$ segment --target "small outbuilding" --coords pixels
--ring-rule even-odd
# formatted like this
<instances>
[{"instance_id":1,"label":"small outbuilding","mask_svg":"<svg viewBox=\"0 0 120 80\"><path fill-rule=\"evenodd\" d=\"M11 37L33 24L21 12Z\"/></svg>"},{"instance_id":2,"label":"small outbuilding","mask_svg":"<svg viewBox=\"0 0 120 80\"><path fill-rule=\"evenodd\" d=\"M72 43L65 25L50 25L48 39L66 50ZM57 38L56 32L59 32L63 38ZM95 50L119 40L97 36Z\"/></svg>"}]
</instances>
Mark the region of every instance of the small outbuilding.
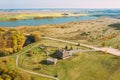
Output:
<instances>
[{"instance_id":1,"label":"small outbuilding","mask_svg":"<svg viewBox=\"0 0 120 80\"><path fill-rule=\"evenodd\" d=\"M46 60L48 64L56 64L57 63L57 59L55 58L47 58L47 60Z\"/></svg>"}]
</instances>

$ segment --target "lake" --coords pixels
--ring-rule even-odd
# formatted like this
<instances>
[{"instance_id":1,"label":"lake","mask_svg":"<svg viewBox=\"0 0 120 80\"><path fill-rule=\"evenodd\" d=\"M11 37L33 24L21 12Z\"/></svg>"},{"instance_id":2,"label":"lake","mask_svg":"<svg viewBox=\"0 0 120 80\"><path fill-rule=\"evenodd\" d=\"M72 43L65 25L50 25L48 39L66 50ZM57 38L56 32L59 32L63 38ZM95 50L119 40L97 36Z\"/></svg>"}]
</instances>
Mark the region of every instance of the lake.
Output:
<instances>
[{"instance_id":1,"label":"lake","mask_svg":"<svg viewBox=\"0 0 120 80\"><path fill-rule=\"evenodd\" d=\"M78 17L63 17L59 18L45 19L36 19L26 20L22 20L10 21L0 22L0 26L5 27L10 27L23 26L35 26L49 24L57 24L69 22L81 21L88 20L92 20L98 18L94 16L80 16Z\"/></svg>"}]
</instances>

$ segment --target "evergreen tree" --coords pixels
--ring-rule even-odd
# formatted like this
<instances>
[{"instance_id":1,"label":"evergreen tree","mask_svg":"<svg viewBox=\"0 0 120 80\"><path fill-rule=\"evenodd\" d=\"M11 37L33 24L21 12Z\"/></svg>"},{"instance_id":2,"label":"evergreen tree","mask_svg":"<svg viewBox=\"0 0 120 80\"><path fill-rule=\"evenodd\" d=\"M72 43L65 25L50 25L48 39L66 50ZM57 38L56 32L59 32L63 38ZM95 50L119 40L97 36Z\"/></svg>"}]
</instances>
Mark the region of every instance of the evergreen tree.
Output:
<instances>
[{"instance_id":1,"label":"evergreen tree","mask_svg":"<svg viewBox=\"0 0 120 80\"><path fill-rule=\"evenodd\" d=\"M68 46L66 44L65 49L68 50Z\"/></svg>"}]
</instances>

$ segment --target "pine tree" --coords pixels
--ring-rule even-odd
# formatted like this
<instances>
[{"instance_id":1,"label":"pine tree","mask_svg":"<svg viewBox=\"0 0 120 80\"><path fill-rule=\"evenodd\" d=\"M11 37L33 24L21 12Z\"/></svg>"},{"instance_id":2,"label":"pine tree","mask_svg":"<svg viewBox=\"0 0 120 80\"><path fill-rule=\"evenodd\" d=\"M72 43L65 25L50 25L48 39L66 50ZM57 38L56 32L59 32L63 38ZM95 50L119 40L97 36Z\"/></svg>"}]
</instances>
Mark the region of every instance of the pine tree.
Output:
<instances>
[{"instance_id":1,"label":"pine tree","mask_svg":"<svg viewBox=\"0 0 120 80\"><path fill-rule=\"evenodd\" d=\"M71 46L70 50L73 50L73 47Z\"/></svg>"},{"instance_id":2,"label":"pine tree","mask_svg":"<svg viewBox=\"0 0 120 80\"><path fill-rule=\"evenodd\" d=\"M68 50L68 46L66 44L65 49Z\"/></svg>"}]
</instances>

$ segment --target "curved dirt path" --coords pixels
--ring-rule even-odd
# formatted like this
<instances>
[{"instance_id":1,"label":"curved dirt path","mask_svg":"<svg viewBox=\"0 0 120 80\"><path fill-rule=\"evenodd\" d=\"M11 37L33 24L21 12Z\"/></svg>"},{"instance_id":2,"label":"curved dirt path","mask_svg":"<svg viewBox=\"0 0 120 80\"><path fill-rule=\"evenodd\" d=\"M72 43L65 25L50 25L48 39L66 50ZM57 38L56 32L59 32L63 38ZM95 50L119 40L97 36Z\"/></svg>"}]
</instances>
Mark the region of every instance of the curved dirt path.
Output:
<instances>
[{"instance_id":1,"label":"curved dirt path","mask_svg":"<svg viewBox=\"0 0 120 80\"><path fill-rule=\"evenodd\" d=\"M39 73L28 70L24 69L20 67L19 67L18 63L19 65L19 56L28 51L34 48L35 47L36 47L40 44L36 45L35 45L28 49L24 51L20 54L16 55L16 65L17 69L24 71L28 73L40 76L53 79L56 80L60 80L58 78L44 74Z\"/></svg>"},{"instance_id":2,"label":"curved dirt path","mask_svg":"<svg viewBox=\"0 0 120 80\"><path fill-rule=\"evenodd\" d=\"M18 62L19 58L20 55L17 55L16 60L16 66L18 69L28 73L40 76L53 79L56 80L60 80L58 78L44 74L39 73L28 70L26 70L18 66Z\"/></svg>"},{"instance_id":3,"label":"curved dirt path","mask_svg":"<svg viewBox=\"0 0 120 80\"><path fill-rule=\"evenodd\" d=\"M120 56L120 50L112 48L108 48L100 47L102 48L91 46L92 45L81 44L79 45L82 46L86 47L91 48L97 51L102 51L103 52L107 51L107 53L109 53L113 55ZM80 44L79 43L69 41L65 40L57 39L49 37L41 37L43 38L52 40L57 41L68 43L76 45Z\"/></svg>"}]
</instances>

